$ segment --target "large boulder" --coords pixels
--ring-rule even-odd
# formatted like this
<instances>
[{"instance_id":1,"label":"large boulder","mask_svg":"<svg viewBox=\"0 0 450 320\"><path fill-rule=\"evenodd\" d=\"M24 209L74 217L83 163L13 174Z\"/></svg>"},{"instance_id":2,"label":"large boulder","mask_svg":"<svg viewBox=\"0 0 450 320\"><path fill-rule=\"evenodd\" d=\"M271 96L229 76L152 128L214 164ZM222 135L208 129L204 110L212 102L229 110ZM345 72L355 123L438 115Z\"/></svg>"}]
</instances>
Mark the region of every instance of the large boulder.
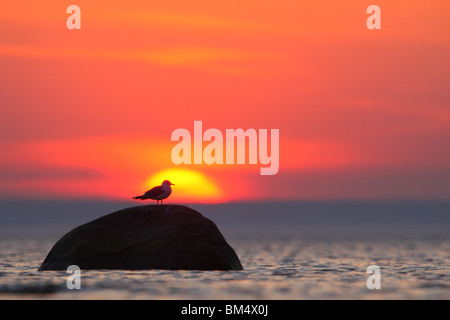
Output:
<instances>
[{"instance_id":1,"label":"large boulder","mask_svg":"<svg viewBox=\"0 0 450 320\"><path fill-rule=\"evenodd\" d=\"M112 213L80 226L74 229L62 237L53 247L38 270L66 270L69 265L76 265L83 269L126 269L131 270L146 269L197 270L242 270L243 268L234 250L228 244L214 223L196 211L185 206L175 205L150 205L129 208Z\"/></svg>"}]
</instances>

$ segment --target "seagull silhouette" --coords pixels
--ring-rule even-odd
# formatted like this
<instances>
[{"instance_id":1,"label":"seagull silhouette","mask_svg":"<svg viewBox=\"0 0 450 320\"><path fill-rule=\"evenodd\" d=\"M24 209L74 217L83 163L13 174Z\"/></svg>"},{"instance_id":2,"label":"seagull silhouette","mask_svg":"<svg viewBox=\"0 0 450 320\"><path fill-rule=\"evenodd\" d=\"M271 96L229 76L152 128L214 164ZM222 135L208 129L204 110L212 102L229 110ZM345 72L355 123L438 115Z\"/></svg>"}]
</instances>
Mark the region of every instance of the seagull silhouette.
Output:
<instances>
[{"instance_id":1,"label":"seagull silhouette","mask_svg":"<svg viewBox=\"0 0 450 320\"><path fill-rule=\"evenodd\" d=\"M171 185L175 185L168 180L164 180L161 186L157 186L149 190L142 195L140 196L133 197L132 199L139 200L144 200L148 199L157 200L158 205L161 200L161 204L163 203L163 199L165 199L171 195L172 191Z\"/></svg>"}]
</instances>

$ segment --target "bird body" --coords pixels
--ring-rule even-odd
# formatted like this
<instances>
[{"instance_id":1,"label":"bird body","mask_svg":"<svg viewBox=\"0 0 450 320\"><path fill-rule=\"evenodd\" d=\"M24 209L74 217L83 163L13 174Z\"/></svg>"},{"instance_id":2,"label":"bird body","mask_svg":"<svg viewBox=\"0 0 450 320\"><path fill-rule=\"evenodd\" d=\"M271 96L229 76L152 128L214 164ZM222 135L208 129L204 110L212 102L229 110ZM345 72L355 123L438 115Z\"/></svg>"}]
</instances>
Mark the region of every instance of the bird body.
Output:
<instances>
[{"instance_id":1,"label":"bird body","mask_svg":"<svg viewBox=\"0 0 450 320\"><path fill-rule=\"evenodd\" d=\"M133 199L138 200L144 200L148 199L157 200L157 204L158 202L158 205L160 200L162 204L163 199L165 199L171 195L172 191L171 185L175 185L174 184L167 180L163 181L163 182L161 186L157 186L149 190L142 195L140 196L133 197Z\"/></svg>"}]
</instances>

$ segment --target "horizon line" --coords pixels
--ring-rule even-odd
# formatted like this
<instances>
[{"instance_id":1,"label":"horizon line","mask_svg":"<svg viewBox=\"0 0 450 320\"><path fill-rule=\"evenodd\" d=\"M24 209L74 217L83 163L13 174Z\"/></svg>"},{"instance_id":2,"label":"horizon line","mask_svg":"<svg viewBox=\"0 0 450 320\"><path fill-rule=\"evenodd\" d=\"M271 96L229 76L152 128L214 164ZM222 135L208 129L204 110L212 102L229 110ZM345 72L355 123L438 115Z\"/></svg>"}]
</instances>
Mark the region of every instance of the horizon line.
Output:
<instances>
[{"instance_id":1,"label":"horizon line","mask_svg":"<svg viewBox=\"0 0 450 320\"><path fill-rule=\"evenodd\" d=\"M203 202L195 201L169 201L163 205L182 205L186 204L199 205L213 205L236 204L269 203L397 203L401 202L420 203L444 202L445 203L450 202L450 198L379 198L380 199L363 198L359 199L355 198L345 198L341 199L326 198L322 199L238 199L227 201L207 201ZM9 202L34 202L32 201L41 202L100 202L123 203L135 203L138 205L151 205L154 201L143 202L130 199L116 199L104 197L81 197L77 198L73 197L65 198L58 198L54 199L45 197L41 198L26 197L22 198L16 197L12 197L8 198L0 198L0 203Z\"/></svg>"}]
</instances>

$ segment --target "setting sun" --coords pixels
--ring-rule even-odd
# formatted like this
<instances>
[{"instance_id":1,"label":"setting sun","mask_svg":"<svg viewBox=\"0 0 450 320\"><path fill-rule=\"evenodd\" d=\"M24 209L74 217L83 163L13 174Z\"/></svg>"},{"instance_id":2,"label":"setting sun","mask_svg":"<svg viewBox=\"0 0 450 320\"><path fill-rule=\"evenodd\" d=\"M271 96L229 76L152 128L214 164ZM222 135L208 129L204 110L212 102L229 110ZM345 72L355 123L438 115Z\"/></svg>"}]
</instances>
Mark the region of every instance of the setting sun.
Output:
<instances>
[{"instance_id":1,"label":"setting sun","mask_svg":"<svg viewBox=\"0 0 450 320\"><path fill-rule=\"evenodd\" d=\"M153 187L161 184L163 180L168 180L174 183L172 197L176 197L178 199L182 198L190 201L194 200L207 201L219 200L223 194L222 190L210 179L200 172L186 169L172 168L174 169L167 169L159 171L145 181L145 188L149 189Z\"/></svg>"}]
</instances>

